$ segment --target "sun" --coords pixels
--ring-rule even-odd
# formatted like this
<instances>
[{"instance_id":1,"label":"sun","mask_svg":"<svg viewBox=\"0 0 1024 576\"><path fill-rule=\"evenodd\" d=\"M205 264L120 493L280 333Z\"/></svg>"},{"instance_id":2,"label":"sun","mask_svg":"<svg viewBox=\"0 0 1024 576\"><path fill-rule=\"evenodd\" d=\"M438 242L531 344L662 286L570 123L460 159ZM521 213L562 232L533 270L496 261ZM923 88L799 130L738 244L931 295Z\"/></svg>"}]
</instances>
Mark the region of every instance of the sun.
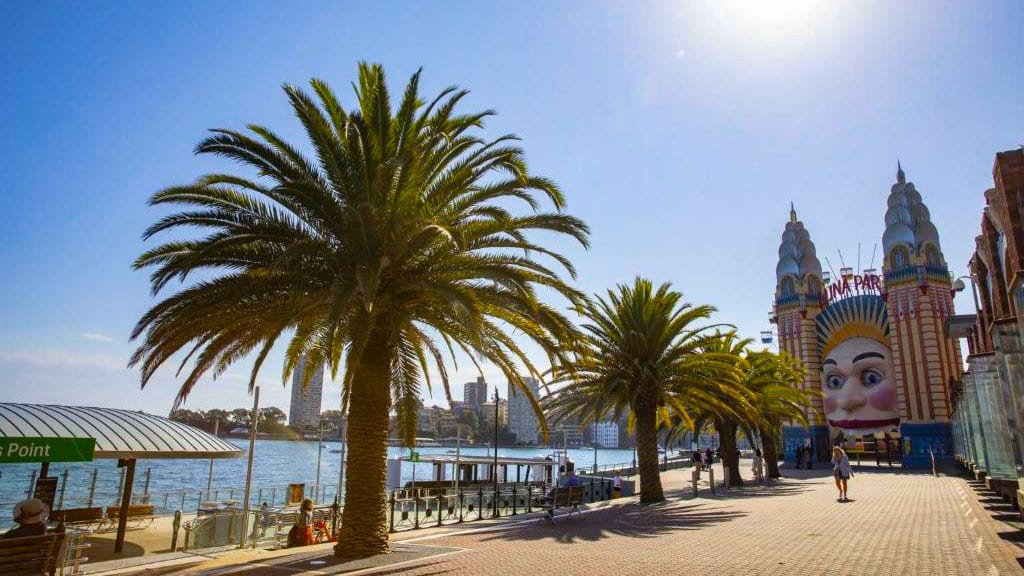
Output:
<instances>
[{"instance_id":1,"label":"sun","mask_svg":"<svg viewBox=\"0 0 1024 576\"><path fill-rule=\"evenodd\" d=\"M827 19L836 6L835 3L822 0L720 0L714 3L725 25L734 29L739 35L767 38L796 38L810 36L822 22Z\"/></svg>"}]
</instances>

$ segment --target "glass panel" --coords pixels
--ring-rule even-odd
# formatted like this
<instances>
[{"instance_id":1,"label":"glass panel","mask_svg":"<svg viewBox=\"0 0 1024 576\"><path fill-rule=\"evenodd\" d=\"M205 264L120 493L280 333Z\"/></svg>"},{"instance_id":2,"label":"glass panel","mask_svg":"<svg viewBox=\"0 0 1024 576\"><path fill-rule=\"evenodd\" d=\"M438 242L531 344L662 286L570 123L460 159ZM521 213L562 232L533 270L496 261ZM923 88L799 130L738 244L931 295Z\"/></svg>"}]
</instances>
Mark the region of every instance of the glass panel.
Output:
<instances>
[{"instance_id":1,"label":"glass panel","mask_svg":"<svg viewBox=\"0 0 1024 576\"><path fill-rule=\"evenodd\" d=\"M1017 479L1017 472L1003 400L998 371L996 369L994 353L974 356L970 361L978 400L980 416L984 437L987 460L986 472L995 478Z\"/></svg>"},{"instance_id":2,"label":"glass panel","mask_svg":"<svg viewBox=\"0 0 1024 576\"><path fill-rule=\"evenodd\" d=\"M977 389L975 383L975 375L969 372L964 374L965 395L968 402L968 420L972 438L972 444L975 456L974 461L975 465L983 471L987 471L988 467L987 453L985 448L984 433L979 408Z\"/></svg>"},{"instance_id":3,"label":"glass panel","mask_svg":"<svg viewBox=\"0 0 1024 576\"><path fill-rule=\"evenodd\" d=\"M1021 438L1024 438L1024 432L1020 428L1023 421L1021 410L1024 406L1024 352L1017 326L1013 324L999 323L994 331L994 343L1001 390L1007 425L1013 450L1016 475L1019 482L1024 478L1024 454L1021 449Z\"/></svg>"}]
</instances>

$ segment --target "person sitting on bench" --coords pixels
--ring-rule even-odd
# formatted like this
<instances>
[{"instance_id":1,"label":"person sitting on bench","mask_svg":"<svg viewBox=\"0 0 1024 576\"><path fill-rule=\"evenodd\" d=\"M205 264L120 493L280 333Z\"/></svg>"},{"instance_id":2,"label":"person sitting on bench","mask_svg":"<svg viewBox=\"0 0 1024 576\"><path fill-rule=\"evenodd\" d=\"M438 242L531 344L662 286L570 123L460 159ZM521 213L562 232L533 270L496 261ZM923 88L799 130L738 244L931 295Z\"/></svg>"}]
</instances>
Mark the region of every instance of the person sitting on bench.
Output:
<instances>
[{"instance_id":1,"label":"person sitting on bench","mask_svg":"<svg viewBox=\"0 0 1024 576\"><path fill-rule=\"evenodd\" d=\"M1 538L18 538L45 535L46 531L45 521L48 511L47 505L37 498L31 498L18 503L14 509L14 521L20 525L6 532Z\"/></svg>"}]
</instances>

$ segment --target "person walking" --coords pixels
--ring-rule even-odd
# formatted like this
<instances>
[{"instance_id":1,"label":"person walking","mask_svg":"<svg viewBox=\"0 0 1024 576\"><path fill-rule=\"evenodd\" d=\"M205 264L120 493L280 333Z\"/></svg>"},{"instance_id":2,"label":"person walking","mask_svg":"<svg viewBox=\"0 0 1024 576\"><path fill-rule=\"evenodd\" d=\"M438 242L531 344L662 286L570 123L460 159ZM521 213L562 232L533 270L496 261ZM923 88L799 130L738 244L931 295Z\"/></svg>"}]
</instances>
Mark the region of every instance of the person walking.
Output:
<instances>
[{"instance_id":1,"label":"person walking","mask_svg":"<svg viewBox=\"0 0 1024 576\"><path fill-rule=\"evenodd\" d=\"M755 478L758 482L763 482L763 461L762 454L759 448L755 447L754 452L753 462L753 466L752 471Z\"/></svg>"},{"instance_id":2,"label":"person walking","mask_svg":"<svg viewBox=\"0 0 1024 576\"><path fill-rule=\"evenodd\" d=\"M852 469L847 455L843 449L836 445L833 450L833 456L831 462L833 466L833 472L836 485L839 495L838 501L843 502L848 501L847 493L848 487L848 481L853 475Z\"/></svg>"},{"instance_id":3,"label":"person walking","mask_svg":"<svg viewBox=\"0 0 1024 576\"><path fill-rule=\"evenodd\" d=\"M616 470L612 479L613 489L613 498L617 499L621 497L622 493L622 489L623 481L619 471Z\"/></svg>"},{"instance_id":4,"label":"person walking","mask_svg":"<svg viewBox=\"0 0 1024 576\"><path fill-rule=\"evenodd\" d=\"M709 455L707 451L700 451L700 465L702 471L708 468L710 463L709 460Z\"/></svg>"},{"instance_id":5,"label":"person walking","mask_svg":"<svg viewBox=\"0 0 1024 576\"><path fill-rule=\"evenodd\" d=\"M813 469L813 449L812 444L809 439L804 449L805 451L805 458L807 465L807 469Z\"/></svg>"},{"instance_id":6,"label":"person walking","mask_svg":"<svg viewBox=\"0 0 1024 576\"><path fill-rule=\"evenodd\" d=\"M801 469L802 465L803 457L803 447L798 445L794 447L794 453L795 463L796 469Z\"/></svg>"},{"instance_id":7,"label":"person walking","mask_svg":"<svg viewBox=\"0 0 1024 576\"><path fill-rule=\"evenodd\" d=\"M699 473L702 469L701 464L701 456L699 450L694 450L691 455L691 459L695 470Z\"/></svg>"}]
</instances>

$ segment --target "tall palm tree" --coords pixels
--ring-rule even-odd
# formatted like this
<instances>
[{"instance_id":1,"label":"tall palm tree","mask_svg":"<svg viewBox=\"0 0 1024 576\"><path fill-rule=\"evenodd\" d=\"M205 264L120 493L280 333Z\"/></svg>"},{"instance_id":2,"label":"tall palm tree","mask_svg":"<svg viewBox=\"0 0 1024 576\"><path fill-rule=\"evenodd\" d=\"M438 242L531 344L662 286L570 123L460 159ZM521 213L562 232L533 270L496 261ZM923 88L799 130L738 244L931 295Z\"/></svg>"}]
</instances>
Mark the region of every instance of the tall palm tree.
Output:
<instances>
[{"instance_id":1,"label":"tall palm tree","mask_svg":"<svg viewBox=\"0 0 1024 576\"><path fill-rule=\"evenodd\" d=\"M722 408L709 405L702 407L697 421L701 423L711 420L719 436L719 453L726 476L728 487L743 485L739 465L739 452L737 446L737 433L744 424L757 422L757 412L752 403L753 397L747 385L746 379L749 373L749 366L744 357L752 340L739 338L734 331L722 334L718 334L704 345L704 353L712 353L731 360L745 403L735 404ZM701 429L702 425L694 429Z\"/></svg>"},{"instance_id":2,"label":"tall palm tree","mask_svg":"<svg viewBox=\"0 0 1024 576\"><path fill-rule=\"evenodd\" d=\"M154 305L138 322L131 337L143 339L129 363L140 366L143 387L172 354L185 353L178 370L187 372L176 399L180 404L204 375L218 376L231 365L255 352L249 387L277 341L287 339L283 376L286 380L301 358L306 357L306 384L318 366L329 366L333 378L343 365L342 404L349 414L349 469L338 556L350 559L387 551L385 476L389 410L397 408L403 437L411 446L415 435L415 406L432 364L448 397L447 355L455 363L456 349L492 362L533 401L520 373L541 374L510 334L522 333L557 359L575 332L570 320L537 297L537 287L548 288L576 303L583 299L544 258L574 277L570 260L528 237L536 230L568 236L586 247L589 233L585 223L563 212L566 199L553 181L530 174L511 134L487 141L476 134L492 111L464 114L456 110L467 92L451 86L427 102L419 97L419 72L412 76L394 107L381 66L361 63L355 88L356 108L347 112L325 81L311 80L313 95L288 84L283 89L305 132L312 157L264 126L250 125L247 132L219 129L196 146L196 153L222 156L250 169L251 176L219 173L155 193L151 204L184 207L149 227L146 239L164 231L206 230L200 238L170 240L138 257L135 268L151 268L154 295L174 280L197 279ZM552 205L555 211L541 211L538 194ZM526 215L510 211L517 201L526 205Z\"/></svg>"},{"instance_id":3,"label":"tall palm tree","mask_svg":"<svg viewBox=\"0 0 1024 576\"><path fill-rule=\"evenodd\" d=\"M682 295L665 283L654 289L651 281L637 277L632 285L619 285L616 291L608 290L606 299L598 296L579 307L584 319L581 337L568 362L552 367L552 384L557 388L544 400L553 422L576 417L582 425L611 416L617 419L625 412L636 439L642 503L664 501L658 466L658 423L668 423L674 415L692 426L691 414L699 405L727 411L731 403L746 403L734 374L735 359L702 350L718 326L707 323L715 309L709 305L695 306L682 301Z\"/></svg>"},{"instance_id":4,"label":"tall palm tree","mask_svg":"<svg viewBox=\"0 0 1024 576\"><path fill-rule=\"evenodd\" d=\"M785 420L793 421L806 426L808 422L806 414L812 398L816 395L820 395L820 391L799 389L806 372L800 361L784 352L775 353L768 351L750 352L745 356L749 367L745 379L745 385L753 394L753 400L758 416L754 426L763 446L767 477L772 478L780 477L778 466L779 441L782 424Z\"/></svg>"}]
</instances>

